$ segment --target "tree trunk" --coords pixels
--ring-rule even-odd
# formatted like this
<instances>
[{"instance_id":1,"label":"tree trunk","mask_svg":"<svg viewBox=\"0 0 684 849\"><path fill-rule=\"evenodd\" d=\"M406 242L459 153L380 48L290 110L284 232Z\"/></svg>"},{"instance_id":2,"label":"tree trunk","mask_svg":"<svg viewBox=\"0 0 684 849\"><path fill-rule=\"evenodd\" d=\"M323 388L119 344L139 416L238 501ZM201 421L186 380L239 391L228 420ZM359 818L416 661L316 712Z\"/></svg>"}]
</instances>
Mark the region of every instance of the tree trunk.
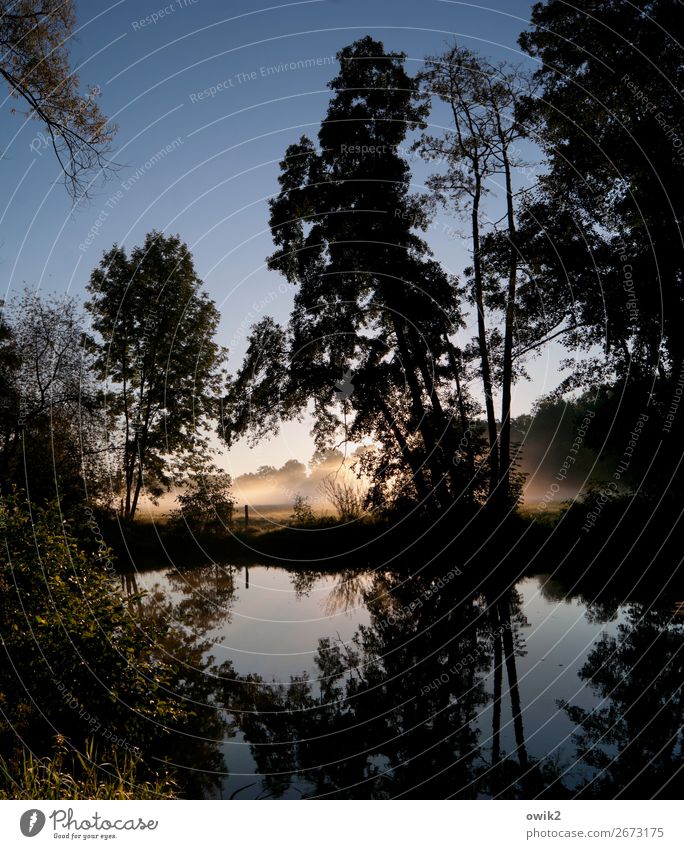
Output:
<instances>
[{"instance_id":1,"label":"tree trunk","mask_svg":"<svg viewBox=\"0 0 684 849\"><path fill-rule=\"evenodd\" d=\"M139 476L137 481L131 505L129 520L132 522L137 511L137 507L139 495L141 490L142 480Z\"/></svg>"},{"instance_id":2,"label":"tree trunk","mask_svg":"<svg viewBox=\"0 0 684 849\"><path fill-rule=\"evenodd\" d=\"M436 441L443 470L440 475L449 477L452 487L452 497L457 497L460 482L452 461L456 446L454 430L451 421L447 419L436 389L432 372L426 358L421 352L417 356L419 369L428 396L430 400L438 432L438 437ZM417 344L415 338L413 344Z\"/></svg>"},{"instance_id":3,"label":"tree trunk","mask_svg":"<svg viewBox=\"0 0 684 849\"><path fill-rule=\"evenodd\" d=\"M431 427L422 399L421 389L416 375L414 359L409 348L404 329L395 311L392 310L393 321L404 372L410 390L412 411L425 446L426 458L426 463L435 478L431 483L431 487L439 504L439 491L443 489L438 450Z\"/></svg>"},{"instance_id":4,"label":"tree trunk","mask_svg":"<svg viewBox=\"0 0 684 849\"><path fill-rule=\"evenodd\" d=\"M125 459L124 463L125 481L125 493L124 516L125 521L131 521L132 517L131 512L132 495L135 472L136 453L127 442L125 449Z\"/></svg>"},{"instance_id":5,"label":"tree trunk","mask_svg":"<svg viewBox=\"0 0 684 849\"><path fill-rule=\"evenodd\" d=\"M133 498L131 505L129 518L131 522L133 521L137 508L139 497L143 482L143 476L142 459L140 459Z\"/></svg>"},{"instance_id":6,"label":"tree trunk","mask_svg":"<svg viewBox=\"0 0 684 849\"><path fill-rule=\"evenodd\" d=\"M514 214L510 164L504 140L502 138L502 155L504 166L507 203L507 224L510 247L509 275L505 318L501 426L500 438L500 483L498 497L502 504L507 505L510 501L511 443L511 405L513 366L513 343L518 260L516 241L516 230Z\"/></svg>"},{"instance_id":7,"label":"tree trunk","mask_svg":"<svg viewBox=\"0 0 684 849\"><path fill-rule=\"evenodd\" d=\"M425 478L421 462L415 455L408 444L407 440L394 419L389 408L378 392L377 399L378 405L393 434L402 453L406 458L411 469L419 499L425 503L429 503L431 499L431 494Z\"/></svg>"},{"instance_id":8,"label":"tree trunk","mask_svg":"<svg viewBox=\"0 0 684 849\"><path fill-rule=\"evenodd\" d=\"M494 692L492 722L492 766L496 766L500 762L501 756L501 741L500 737L501 721L503 668L501 634L495 632L494 639ZM499 627L497 621L496 630Z\"/></svg>"},{"instance_id":9,"label":"tree trunk","mask_svg":"<svg viewBox=\"0 0 684 849\"><path fill-rule=\"evenodd\" d=\"M461 368L451 341L446 336L445 341L446 341L449 359L455 383L458 411L463 435L462 439L466 440L466 455L468 459L468 472L470 476L470 483L469 494L472 498L472 492L475 482L476 472L475 455L473 446L471 429L465 406L460 376Z\"/></svg>"},{"instance_id":10,"label":"tree trunk","mask_svg":"<svg viewBox=\"0 0 684 849\"><path fill-rule=\"evenodd\" d=\"M490 499L494 496L499 480L498 436L494 405L492 380L486 331L480 247L479 210L481 194L481 176L476 173L472 217L473 264L478 331L478 339L484 392L490 453Z\"/></svg>"},{"instance_id":11,"label":"tree trunk","mask_svg":"<svg viewBox=\"0 0 684 849\"><path fill-rule=\"evenodd\" d=\"M503 645L510 697L518 759L522 769L526 769L528 762L525 741L520 694L518 682L514 643L510 613L508 611L501 617ZM500 602L500 611L502 606L506 602Z\"/></svg>"}]
</instances>

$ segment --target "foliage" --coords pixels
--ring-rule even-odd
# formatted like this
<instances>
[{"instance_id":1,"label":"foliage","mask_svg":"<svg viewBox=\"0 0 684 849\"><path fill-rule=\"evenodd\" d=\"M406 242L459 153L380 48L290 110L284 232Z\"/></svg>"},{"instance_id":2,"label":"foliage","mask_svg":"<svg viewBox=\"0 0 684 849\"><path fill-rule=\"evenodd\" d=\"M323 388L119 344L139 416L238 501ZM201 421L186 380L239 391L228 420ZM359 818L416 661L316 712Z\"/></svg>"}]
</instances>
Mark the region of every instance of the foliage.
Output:
<instances>
[{"instance_id":1,"label":"foliage","mask_svg":"<svg viewBox=\"0 0 684 849\"><path fill-rule=\"evenodd\" d=\"M578 798L680 798L682 783L682 739L681 666L682 624L668 609L654 609L651 604L629 604L625 620L619 623L615 635L605 634L596 642L579 672L580 677L595 695L596 705L590 710L566 703L560 705L577 728L574 737L579 757L593 770L592 777L576 790Z\"/></svg>"},{"instance_id":2,"label":"foliage","mask_svg":"<svg viewBox=\"0 0 684 849\"><path fill-rule=\"evenodd\" d=\"M27 289L3 311L0 345L0 380L3 390L0 405L0 486L6 494L14 485L24 489L34 501L41 503L59 497L66 511L87 498L93 502L107 502L107 480L104 460L103 427L97 404L97 393L83 320L74 298L42 296Z\"/></svg>"},{"instance_id":3,"label":"foliage","mask_svg":"<svg viewBox=\"0 0 684 849\"><path fill-rule=\"evenodd\" d=\"M280 192L270 203L270 225L276 249L268 264L297 286L294 307L286 329L268 318L254 326L243 365L228 386L222 425L228 443L251 432L258 439L284 419L296 417L312 402L316 445L321 450L343 441L376 443L380 450L366 454L364 471L374 483L376 499L406 498L431 510L441 509L462 493L472 494L472 473L452 461L473 405L458 382L459 358L449 337L461 324L456 283L431 257L426 243L414 232L428 220L419 199L410 194L410 168L400 149L408 131L423 124L425 103L404 68L404 55L388 51L368 36L339 51L340 74L328 84L333 93L318 135L319 149L306 137L288 148L281 163Z\"/></svg>"},{"instance_id":4,"label":"foliage","mask_svg":"<svg viewBox=\"0 0 684 849\"><path fill-rule=\"evenodd\" d=\"M371 618L348 640L320 638L315 659L316 675L299 674L284 683L268 682L258 675L224 677L225 701L236 707L240 727L251 746L266 793L282 796L294 781L305 797L352 798L475 798L478 793L530 796L544 791L549 777L542 765L527 755L515 661L523 652L519 631L526 623L519 594L507 590L490 604L483 598L437 588L437 576L401 576L385 571L356 586L352 575L341 575L340 609L363 599ZM484 683L494 677L494 698L503 701L503 658L513 714L515 755L502 749L502 712L492 711L492 732L476 729L491 698ZM417 605L415 600L429 596L429 602ZM497 656L496 641L504 643ZM560 782L552 790L564 791Z\"/></svg>"},{"instance_id":5,"label":"foliage","mask_svg":"<svg viewBox=\"0 0 684 849\"><path fill-rule=\"evenodd\" d=\"M536 122L538 136L549 158L551 172L543 182L540 200L548 209L542 224L560 213L573 218L578 229L590 239L585 252L599 242L613 271L609 276L601 274L601 287L594 275L586 274L574 292L581 305L592 303L595 312L585 311L585 319L602 332L607 322L606 349L616 370L654 370L663 345L664 368L677 367L682 357L682 342L678 319L683 299L681 240L682 197L678 189L684 174L684 158L680 153L684 127L674 93L682 90L684 79L681 50L673 35L679 30L680 4L667 0L629 5L613 0L597 4L588 0L571 6L555 0L534 6L530 30L520 37L522 47L541 61L537 76L543 88L540 97L528 103L527 116ZM624 273L628 270L635 294L630 297ZM612 57L609 73L603 60L606 55ZM634 309L624 307L633 300Z\"/></svg>"},{"instance_id":6,"label":"foliage","mask_svg":"<svg viewBox=\"0 0 684 849\"><path fill-rule=\"evenodd\" d=\"M668 488L681 493L681 474L671 481L671 449L679 454L684 423L676 398L684 367L684 343L679 322L684 306L684 263L681 245L684 208L680 188L684 174L684 125L679 101L684 83L684 68L676 33L681 31L681 6L672 0L627 4L614 0L598 3L587 0L571 5L555 0L534 4L530 29L520 37L521 47L541 62L535 76L541 86L540 96L528 102L524 111L548 157L549 169L523 223L525 249L547 294L544 300L573 314L578 331L564 340L571 351L578 351L590 361L581 369L569 360L574 372L563 387L614 384L613 413L618 425L647 412L654 428L639 450L644 470L654 461L644 486L653 492L662 491L662 480L669 480ZM659 456L644 455L644 446L664 440ZM620 432L614 440L619 444L625 435Z\"/></svg>"},{"instance_id":7,"label":"foliage","mask_svg":"<svg viewBox=\"0 0 684 849\"><path fill-rule=\"evenodd\" d=\"M215 414L224 352L214 340L220 316L213 302L202 289L202 283L195 272L191 254L179 237L153 232L127 256L123 248L114 245L92 273L88 288L91 298L87 305L100 340L96 347L96 367L99 378L106 383L105 402L112 439L117 445L117 468L122 493L120 511L125 520L134 519L143 485L147 495L154 499L169 487L168 463L171 458L201 456L207 449L205 436L211 416Z\"/></svg>"},{"instance_id":8,"label":"foliage","mask_svg":"<svg viewBox=\"0 0 684 849\"><path fill-rule=\"evenodd\" d=\"M363 495L356 484L349 480L330 477L323 481L320 488L324 497L331 502L337 511L339 520L343 522L351 522L361 517L363 510Z\"/></svg>"},{"instance_id":9,"label":"foliage","mask_svg":"<svg viewBox=\"0 0 684 849\"><path fill-rule=\"evenodd\" d=\"M114 581L111 553L103 546L91 561L72 538L70 530L55 508L37 509L15 495L3 498L0 517L4 538L3 553L0 559L0 590L4 600L0 612L0 631L5 662L0 666L0 753L7 763L21 763L19 741L39 759L49 756L57 733L71 751L84 753L89 740L95 739L99 760L119 763L124 773L130 766L122 753L135 753L139 781L158 781L155 765L170 761L180 765L187 756L183 741L196 736L213 740L223 726L207 703L206 647L195 638L169 626L171 612L134 594L126 600ZM192 692L199 703L190 707L187 698ZM207 763L215 762L218 755L205 752Z\"/></svg>"},{"instance_id":10,"label":"foliage","mask_svg":"<svg viewBox=\"0 0 684 849\"><path fill-rule=\"evenodd\" d=\"M185 522L191 529L200 532L223 531L232 523L235 501L231 495L232 481L230 475L211 465L206 465L193 469L182 481L182 492L175 498L180 508L171 517L177 522Z\"/></svg>"},{"instance_id":11,"label":"foliage","mask_svg":"<svg viewBox=\"0 0 684 849\"><path fill-rule=\"evenodd\" d=\"M315 520L314 513L308 498L300 493L297 493L294 498L293 511L291 518L291 524L297 527L306 527L312 525Z\"/></svg>"},{"instance_id":12,"label":"foliage","mask_svg":"<svg viewBox=\"0 0 684 849\"><path fill-rule=\"evenodd\" d=\"M69 42L74 36L76 21L74 2L70 0L3 0L0 4L0 75L7 84L13 102L23 101L27 117L42 122L46 135L40 145L52 148L61 168L65 185L74 200L88 193L92 177L102 170L111 168L108 155L116 128L110 124L97 105L98 87L90 87L86 96L80 93L78 76L70 67Z\"/></svg>"},{"instance_id":13,"label":"foliage","mask_svg":"<svg viewBox=\"0 0 684 849\"><path fill-rule=\"evenodd\" d=\"M470 221L472 265L466 290L477 315L477 335L473 351L477 350L484 394L490 457L489 497L506 506L514 497L514 472L511 459L511 393L513 381L520 371L514 364L514 346L519 346L528 322L518 302L520 256L517 243L516 198L513 183L513 171L519 164L520 141L526 137L525 127L517 118L517 106L522 96L529 91L529 80L521 70L504 63L495 64L454 43L443 55L426 58L426 68L418 77L426 93L447 106L451 122L439 135L425 131L415 146L425 159L443 166L428 178L427 184L431 192L427 203L444 205ZM502 228L488 221L498 218L485 209L485 198L499 181L504 182ZM498 310L503 316L503 332L492 332L488 325ZM498 382L502 402L499 428L494 407L495 386ZM498 246L497 263L487 262L491 242Z\"/></svg>"}]
</instances>

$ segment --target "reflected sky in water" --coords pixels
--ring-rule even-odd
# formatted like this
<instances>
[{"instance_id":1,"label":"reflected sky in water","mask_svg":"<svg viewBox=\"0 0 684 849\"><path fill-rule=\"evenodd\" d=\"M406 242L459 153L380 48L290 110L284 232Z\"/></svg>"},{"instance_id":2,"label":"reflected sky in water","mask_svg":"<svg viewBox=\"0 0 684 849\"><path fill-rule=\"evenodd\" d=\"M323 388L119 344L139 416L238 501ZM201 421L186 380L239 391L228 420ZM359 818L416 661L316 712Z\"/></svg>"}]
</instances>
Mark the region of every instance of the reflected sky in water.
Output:
<instances>
[{"instance_id":1,"label":"reflected sky in water","mask_svg":"<svg viewBox=\"0 0 684 849\"><path fill-rule=\"evenodd\" d=\"M546 576L525 578L513 588L460 598L458 580L436 589L436 578L347 571L342 574L296 573L278 567L209 565L184 572L157 570L136 575L138 586L159 603L169 604L179 625L206 641L217 683L212 702L227 722L226 739L215 742L226 768L212 778L209 796L248 798L538 797L638 795L649 777L634 765L650 753L654 769L677 773L680 755L678 713L671 720L673 742L663 763L653 724L648 722L649 700L661 704L673 682L644 687L637 672L629 681L620 669L641 639L660 639L660 657L679 653L680 626L668 609L657 612L638 605L589 604L579 597L569 598ZM648 727L634 753L620 735L634 735L633 719Z\"/></svg>"}]
</instances>

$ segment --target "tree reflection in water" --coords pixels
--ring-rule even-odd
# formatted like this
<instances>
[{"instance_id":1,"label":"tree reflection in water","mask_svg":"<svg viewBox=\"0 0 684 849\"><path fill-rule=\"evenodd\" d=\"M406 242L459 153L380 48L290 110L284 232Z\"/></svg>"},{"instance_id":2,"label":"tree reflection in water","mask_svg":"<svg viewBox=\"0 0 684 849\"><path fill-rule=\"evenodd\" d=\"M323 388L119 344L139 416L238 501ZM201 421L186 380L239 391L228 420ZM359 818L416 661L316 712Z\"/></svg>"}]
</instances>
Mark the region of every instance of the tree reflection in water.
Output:
<instances>
[{"instance_id":1,"label":"tree reflection in water","mask_svg":"<svg viewBox=\"0 0 684 849\"><path fill-rule=\"evenodd\" d=\"M157 590L143 600L145 615L173 620L163 651L177 672L180 691L196 710L195 727L177 736L178 763L194 776L188 794L213 795L228 773L221 744L239 732L251 751L260 798L290 795L336 798L562 798L578 795L590 798L651 795L662 784L667 796L681 793L682 739L682 623L670 614L633 604L615 636L597 640L579 674L603 700L594 710L559 703L559 707L575 724L576 754L566 745L564 763L532 757L525 736L525 704L538 694L525 692L519 680L518 661L524 653L522 598L515 587L488 588L486 592L459 594L459 581L445 582L421 573L408 578L387 572L369 574L351 570L341 574L324 605L326 616L363 606L369 614L369 625L359 625L350 640L319 638L313 668L282 684L254 674L237 674L231 662L217 664L211 654L211 633L227 628L237 596L237 569L211 565L167 576L172 595ZM586 618L596 623L616 618L617 604L604 602L586 605ZM299 571L290 573L297 598L308 595L322 575ZM561 587L546 582L543 595L566 599ZM503 740L514 743L507 752Z\"/></svg>"},{"instance_id":2,"label":"tree reflection in water","mask_svg":"<svg viewBox=\"0 0 684 849\"><path fill-rule=\"evenodd\" d=\"M682 738L684 723L682 693L684 682L684 621L671 609L655 610L650 606L635 603L628 606L626 621L619 625L617 637L604 637L596 643L580 673L601 698L599 705L591 711L567 704L563 706L578 729L576 735L578 757L594 769L595 775L577 790L581 798L680 798L684 788Z\"/></svg>"},{"instance_id":3,"label":"tree reflection in water","mask_svg":"<svg viewBox=\"0 0 684 849\"><path fill-rule=\"evenodd\" d=\"M182 725L167 728L174 741L172 757L159 761L150 753L151 757L171 769L176 775L181 795L192 799L218 795L228 772L221 748L225 740L235 736L236 728L233 718L226 713L216 698L217 691L216 664L211 652L214 641L206 635L218 625L229 621L231 605L234 599L235 577L233 568L211 564L183 572L171 572L167 576L172 592L181 596L179 601L158 587L140 596L135 573L122 576L122 587L143 627L163 626L164 638L156 641L155 650L160 665L171 672L174 696L184 702L190 718ZM229 672L224 664L224 675Z\"/></svg>"},{"instance_id":4,"label":"tree reflection in water","mask_svg":"<svg viewBox=\"0 0 684 849\"><path fill-rule=\"evenodd\" d=\"M455 590L435 589L435 579L416 576L408 580L389 573L373 576L344 573L329 597L326 610L363 603L371 614L371 625L359 627L350 643L321 638L315 660L317 675L292 677L288 686L265 681L258 675L243 676L226 687L225 695L251 748L269 795L282 796L295 782L308 796L346 798L425 798L542 795L550 779L527 756L515 659L522 650L519 628L523 623L519 595L509 587L490 602L482 595L460 598ZM489 700L484 681L495 664L494 724L491 739L481 740L477 718ZM500 730L503 702L509 703L517 747L509 756L501 750Z\"/></svg>"}]
</instances>

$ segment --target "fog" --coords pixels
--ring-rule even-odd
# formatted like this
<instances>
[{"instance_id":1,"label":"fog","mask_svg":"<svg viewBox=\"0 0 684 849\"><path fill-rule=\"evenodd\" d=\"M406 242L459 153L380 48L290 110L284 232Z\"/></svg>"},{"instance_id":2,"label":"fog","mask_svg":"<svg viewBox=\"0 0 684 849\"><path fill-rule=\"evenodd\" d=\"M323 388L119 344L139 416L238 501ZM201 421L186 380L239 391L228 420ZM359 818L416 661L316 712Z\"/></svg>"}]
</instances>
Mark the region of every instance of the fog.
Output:
<instances>
[{"instance_id":1,"label":"fog","mask_svg":"<svg viewBox=\"0 0 684 849\"><path fill-rule=\"evenodd\" d=\"M315 513L333 512L333 507L322 492L322 484L327 479L356 482L360 489L364 488L364 480L359 481L353 468L359 459L356 453L347 456L337 451L331 451L324 454L316 454L308 465L296 459L289 460L279 468L271 466L262 466L254 472L237 476L233 482L233 494L238 504L247 504L259 507L279 508L282 510L291 508L297 495L305 496Z\"/></svg>"}]
</instances>

